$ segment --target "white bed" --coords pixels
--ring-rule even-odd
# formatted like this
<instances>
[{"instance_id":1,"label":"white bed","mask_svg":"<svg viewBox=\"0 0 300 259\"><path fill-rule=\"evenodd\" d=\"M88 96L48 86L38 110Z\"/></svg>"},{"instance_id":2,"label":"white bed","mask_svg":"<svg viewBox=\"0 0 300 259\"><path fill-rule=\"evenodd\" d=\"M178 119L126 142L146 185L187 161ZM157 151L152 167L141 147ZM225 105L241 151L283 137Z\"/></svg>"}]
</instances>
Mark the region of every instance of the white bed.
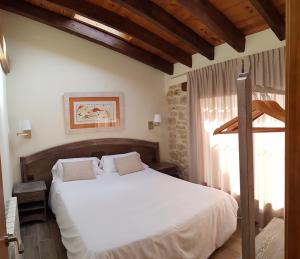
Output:
<instances>
[{"instance_id":1,"label":"white bed","mask_svg":"<svg viewBox=\"0 0 300 259\"><path fill-rule=\"evenodd\" d=\"M54 180L51 186L49 201L60 229L63 243L67 249L68 257L74 259L164 259L206 259L214 250L222 245L232 234L236 230L237 214L237 203L230 195L218 190L194 184L168 176L148 168L142 171L121 176L116 173L105 174L100 176L95 180L89 180L65 182Z\"/></svg>"}]
</instances>

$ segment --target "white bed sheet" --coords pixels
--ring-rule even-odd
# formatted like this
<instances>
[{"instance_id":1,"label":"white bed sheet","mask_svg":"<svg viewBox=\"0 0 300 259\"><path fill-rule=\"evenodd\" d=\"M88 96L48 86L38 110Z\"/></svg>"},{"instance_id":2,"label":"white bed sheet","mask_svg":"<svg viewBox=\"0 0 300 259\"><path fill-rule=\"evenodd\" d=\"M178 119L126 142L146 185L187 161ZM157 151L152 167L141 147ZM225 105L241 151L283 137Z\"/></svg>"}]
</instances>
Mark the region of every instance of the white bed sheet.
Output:
<instances>
[{"instance_id":1,"label":"white bed sheet","mask_svg":"<svg viewBox=\"0 0 300 259\"><path fill-rule=\"evenodd\" d=\"M52 183L49 201L60 229L63 243L67 250L68 257L74 259L178 259L203 259L208 257L214 250L222 245L232 234L236 228L238 206L236 202L230 195L218 190L191 183L171 177L148 168L142 171L122 176L115 173L101 175L95 180L64 182L57 180Z\"/></svg>"}]
</instances>

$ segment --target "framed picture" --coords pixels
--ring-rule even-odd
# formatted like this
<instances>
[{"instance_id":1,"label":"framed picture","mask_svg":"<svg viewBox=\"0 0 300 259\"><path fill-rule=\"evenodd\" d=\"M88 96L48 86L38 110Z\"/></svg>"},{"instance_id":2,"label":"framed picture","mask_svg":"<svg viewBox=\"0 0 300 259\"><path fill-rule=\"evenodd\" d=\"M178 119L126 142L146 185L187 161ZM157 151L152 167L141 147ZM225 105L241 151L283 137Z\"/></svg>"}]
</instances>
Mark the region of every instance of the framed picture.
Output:
<instances>
[{"instance_id":1,"label":"framed picture","mask_svg":"<svg viewBox=\"0 0 300 259\"><path fill-rule=\"evenodd\" d=\"M94 131L114 129L121 129L124 127L123 114L123 104L124 98L122 93L95 92L95 93L64 93L65 119L66 133L78 133Z\"/></svg>"}]
</instances>

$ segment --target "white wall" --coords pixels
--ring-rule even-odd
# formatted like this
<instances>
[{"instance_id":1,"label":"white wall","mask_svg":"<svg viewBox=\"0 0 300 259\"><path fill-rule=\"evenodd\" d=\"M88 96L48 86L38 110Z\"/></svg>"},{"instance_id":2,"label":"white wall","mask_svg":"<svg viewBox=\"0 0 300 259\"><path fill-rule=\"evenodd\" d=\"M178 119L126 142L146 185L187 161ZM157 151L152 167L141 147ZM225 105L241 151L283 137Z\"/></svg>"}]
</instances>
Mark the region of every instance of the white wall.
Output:
<instances>
[{"instance_id":1,"label":"white wall","mask_svg":"<svg viewBox=\"0 0 300 259\"><path fill-rule=\"evenodd\" d=\"M280 41L276 36L271 29L268 29L248 36L246 36L246 41L245 52L241 53L237 52L230 46L226 43L215 47L215 59L211 61L199 54L193 54L193 67L191 68L188 67L179 63L175 64L174 71L174 75L165 75L166 92L169 86L188 81L185 73L189 71L208 66L210 65L245 56L260 52L285 46L285 41Z\"/></svg>"},{"instance_id":2,"label":"white wall","mask_svg":"<svg viewBox=\"0 0 300 259\"><path fill-rule=\"evenodd\" d=\"M53 146L85 139L112 137L126 137L159 141L162 159L168 159L167 128L165 117L164 74L161 72L141 63L103 47L23 17L4 12L3 27L6 35L8 52L10 57L11 71L7 78L9 121L11 132L11 143L13 155L13 161L14 181L20 181L19 166L19 157ZM116 132L103 132L83 134L66 135L64 127L63 92L78 92L87 91L91 92L104 91L122 91L125 95L125 130ZM19 122L23 119L29 119L32 123L33 130L31 139L25 139L14 134L19 130ZM160 113L164 116L162 125L152 130L148 130L147 121L152 118L154 113Z\"/></svg>"},{"instance_id":3,"label":"white wall","mask_svg":"<svg viewBox=\"0 0 300 259\"><path fill-rule=\"evenodd\" d=\"M0 66L0 148L1 158L3 185L4 197L5 201L11 197L12 189L12 181L11 162L10 155L9 140L8 142L9 136L9 130L8 123L7 108L6 85L5 74Z\"/></svg>"}]
</instances>

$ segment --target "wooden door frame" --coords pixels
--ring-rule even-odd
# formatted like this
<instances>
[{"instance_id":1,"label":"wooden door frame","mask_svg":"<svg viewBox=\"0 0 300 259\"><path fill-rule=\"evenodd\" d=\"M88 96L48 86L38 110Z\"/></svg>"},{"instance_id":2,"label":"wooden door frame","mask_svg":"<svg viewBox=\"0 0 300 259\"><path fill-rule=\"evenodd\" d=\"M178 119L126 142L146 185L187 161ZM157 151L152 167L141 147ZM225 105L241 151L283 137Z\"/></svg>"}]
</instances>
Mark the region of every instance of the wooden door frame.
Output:
<instances>
[{"instance_id":1,"label":"wooden door frame","mask_svg":"<svg viewBox=\"0 0 300 259\"><path fill-rule=\"evenodd\" d=\"M286 52L286 136L285 159L285 259L300 258L300 247L299 243L300 237L300 52L299 48L300 42L300 15L300 0L286 0L286 15L287 19L286 26L287 37Z\"/></svg>"}]
</instances>

